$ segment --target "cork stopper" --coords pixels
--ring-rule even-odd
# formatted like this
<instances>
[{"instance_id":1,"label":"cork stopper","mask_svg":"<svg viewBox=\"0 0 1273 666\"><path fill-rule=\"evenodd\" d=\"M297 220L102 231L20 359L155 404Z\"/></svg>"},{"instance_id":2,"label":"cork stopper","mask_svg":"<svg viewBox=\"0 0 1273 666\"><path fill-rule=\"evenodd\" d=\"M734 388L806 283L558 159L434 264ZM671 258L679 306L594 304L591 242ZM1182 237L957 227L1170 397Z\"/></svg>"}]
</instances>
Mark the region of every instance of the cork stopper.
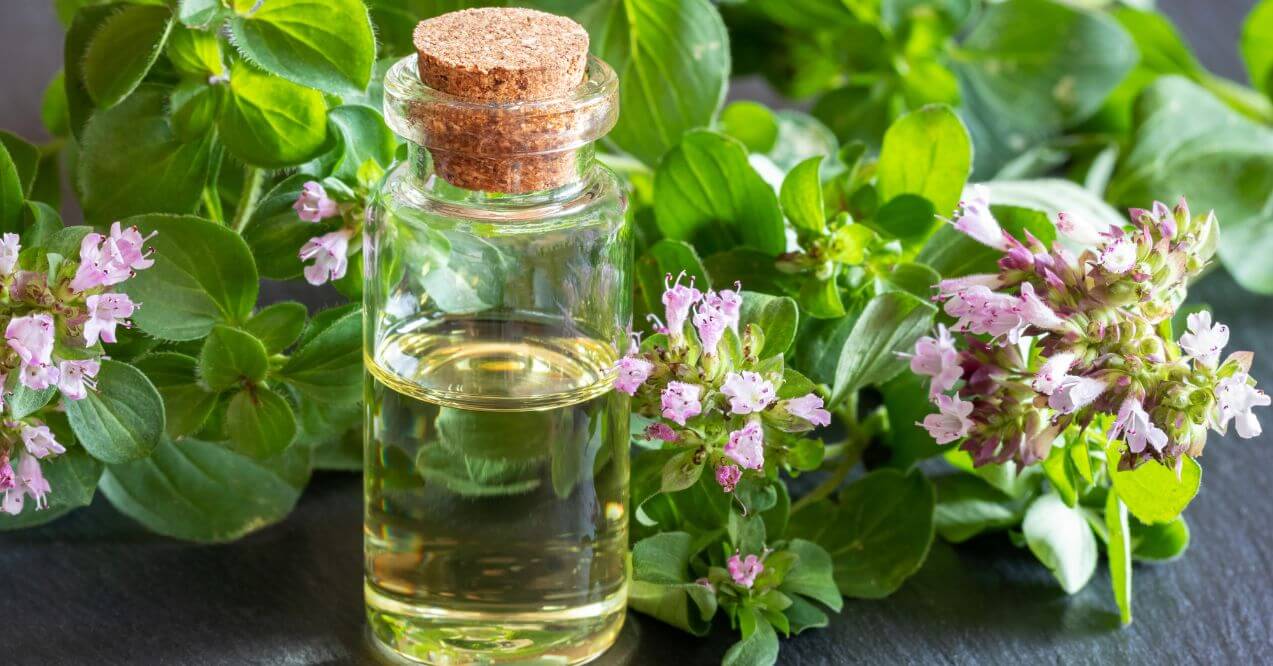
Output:
<instances>
[{"instance_id":1,"label":"cork stopper","mask_svg":"<svg viewBox=\"0 0 1273 666\"><path fill-rule=\"evenodd\" d=\"M449 13L419 23L414 33L417 76L436 98L415 106L415 120L422 124L437 175L464 189L510 193L524 193L556 188L579 179L579 131L593 120L597 110L581 106L578 93L589 77L588 33L574 20L534 10L518 8L478 8Z\"/></svg>"}]
</instances>

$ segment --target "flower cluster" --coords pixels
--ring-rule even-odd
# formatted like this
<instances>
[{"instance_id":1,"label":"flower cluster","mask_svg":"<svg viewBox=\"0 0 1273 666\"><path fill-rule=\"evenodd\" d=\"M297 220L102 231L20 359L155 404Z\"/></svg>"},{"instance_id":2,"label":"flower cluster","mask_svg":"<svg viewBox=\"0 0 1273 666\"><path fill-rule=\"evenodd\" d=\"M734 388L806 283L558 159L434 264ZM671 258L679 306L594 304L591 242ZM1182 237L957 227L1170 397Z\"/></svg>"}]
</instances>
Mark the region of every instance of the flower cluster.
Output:
<instances>
[{"instance_id":1,"label":"flower cluster","mask_svg":"<svg viewBox=\"0 0 1273 666\"><path fill-rule=\"evenodd\" d=\"M1151 459L1170 466L1201 454L1209 428L1223 433L1232 420L1240 437L1254 437L1261 432L1252 408L1271 404L1248 374L1253 355L1239 351L1220 361L1230 332L1204 311L1188 316L1188 330L1176 342L1164 336L1164 324L1183 303L1189 278L1198 274L1215 251L1218 229L1214 214L1193 217L1183 199L1174 209L1156 202L1151 210L1131 210L1132 228L1100 230L1080 218L1061 213L1056 226L1063 236L1087 248L1077 256L1058 243L1049 249L1027 232L1024 243L1005 232L991 214L985 190L975 187L955 215L954 226L980 242L1004 251L997 272L942 281L937 297L954 323L919 341L909 362L913 371L931 378L931 398L938 410L921 423L939 444L959 440L978 465L1014 460L1027 465L1046 457L1054 439L1069 426L1086 427L1102 413L1114 417L1107 437L1126 442L1120 465L1129 469ZM961 349L950 332L962 332L966 345Z\"/></svg>"},{"instance_id":2,"label":"flower cluster","mask_svg":"<svg viewBox=\"0 0 1273 666\"><path fill-rule=\"evenodd\" d=\"M299 249L299 258L305 262L314 262L304 267L304 276L310 284L317 286L332 280L340 280L347 273L350 242L356 232L352 229L342 228L312 238ZM301 220L308 223L318 223L326 219L341 216L340 205L330 196L321 183L309 181L304 184L293 208Z\"/></svg>"},{"instance_id":3,"label":"flower cluster","mask_svg":"<svg viewBox=\"0 0 1273 666\"><path fill-rule=\"evenodd\" d=\"M763 332L750 324L739 334L741 304L740 285L731 290L699 292L691 279L682 285L683 273L674 280L668 274L662 299L666 311L663 322L652 316L658 334L641 346L635 345L616 365L615 388L636 398L633 410L655 420L646 428L646 438L685 447L697 447L704 454L699 458L715 465L715 479L726 492L732 492L747 470L760 472L765 468L767 443L772 450L779 433L803 432L831 422L821 397L812 392L791 399L779 395L785 373L780 356L759 360L757 353L763 345Z\"/></svg>"},{"instance_id":4,"label":"flower cluster","mask_svg":"<svg viewBox=\"0 0 1273 666\"><path fill-rule=\"evenodd\" d=\"M38 392L54 389L66 400L81 400L95 387L102 356L100 343L115 343L117 327L129 325L127 320L139 306L126 295L109 290L154 264L145 245L150 236L144 236L134 227L125 229L116 221L107 234L89 233L81 240L78 263L50 254L40 261L20 262L20 237L7 232L0 240L0 305L3 309L5 345L0 350L0 382L8 397L20 389ZM0 509L15 516L23 510L25 497L33 500L38 508L46 507L50 486L43 476L39 461L66 452L47 425L32 416L0 420L0 490L5 494ZM0 398L0 409L5 406L5 396Z\"/></svg>"}]
</instances>

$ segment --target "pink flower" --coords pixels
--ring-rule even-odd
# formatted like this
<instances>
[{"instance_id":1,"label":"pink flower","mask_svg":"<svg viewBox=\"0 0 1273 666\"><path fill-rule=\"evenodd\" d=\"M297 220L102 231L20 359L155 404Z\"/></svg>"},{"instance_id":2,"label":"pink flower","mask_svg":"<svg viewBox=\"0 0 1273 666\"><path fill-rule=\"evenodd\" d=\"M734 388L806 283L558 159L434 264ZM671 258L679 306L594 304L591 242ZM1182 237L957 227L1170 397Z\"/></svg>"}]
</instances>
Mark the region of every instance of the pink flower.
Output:
<instances>
[{"instance_id":1,"label":"pink flower","mask_svg":"<svg viewBox=\"0 0 1273 666\"><path fill-rule=\"evenodd\" d=\"M1051 395L1056 389L1062 380L1067 376L1076 359L1075 353L1063 352L1048 358L1040 368L1032 382L1034 390L1045 395Z\"/></svg>"},{"instance_id":2,"label":"pink flower","mask_svg":"<svg viewBox=\"0 0 1273 666\"><path fill-rule=\"evenodd\" d=\"M1248 374L1239 372L1222 380L1217 385L1215 391L1217 402L1218 419L1217 428L1222 431L1227 428L1229 420L1235 420L1238 435L1243 438L1252 438L1260 435L1262 431L1260 423L1252 411L1254 407L1270 406L1270 396L1250 385Z\"/></svg>"},{"instance_id":3,"label":"pink flower","mask_svg":"<svg viewBox=\"0 0 1273 666\"><path fill-rule=\"evenodd\" d=\"M1138 398L1128 397L1122 404L1115 422L1109 433L1111 439L1120 438L1124 439L1132 453L1142 453L1147 447L1151 447L1160 453L1169 441L1166 433L1154 424Z\"/></svg>"},{"instance_id":4,"label":"pink flower","mask_svg":"<svg viewBox=\"0 0 1273 666\"><path fill-rule=\"evenodd\" d=\"M28 453L37 458L44 458L50 455L65 453L65 448L57 442L49 428L45 425L33 426L23 425L20 434L21 438Z\"/></svg>"},{"instance_id":5,"label":"pink flower","mask_svg":"<svg viewBox=\"0 0 1273 666\"><path fill-rule=\"evenodd\" d=\"M51 363L35 364L22 364L20 369L19 380L25 387L38 391L46 389L59 381L60 375L59 369Z\"/></svg>"},{"instance_id":6,"label":"pink flower","mask_svg":"<svg viewBox=\"0 0 1273 666\"><path fill-rule=\"evenodd\" d=\"M666 442L674 442L679 439L679 435L669 426L663 423L656 422L648 425L645 430L646 439L653 440L657 439Z\"/></svg>"},{"instance_id":7,"label":"pink flower","mask_svg":"<svg viewBox=\"0 0 1273 666\"><path fill-rule=\"evenodd\" d=\"M661 394L662 416L684 427L686 420L701 413L702 407L700 401L702 387L696 385L678 381L670 381Z\"/></svg>"},{"instance_id":8,"label":"pink flower","mask_svg":"<svg viewBox=\"0 0 1273 666\"><path fill-rule=\"evenodd\" d=\"M72 400L78 400L86 397L88 389L96 389L95 378L100 369L100 362L91 358L87 360L65 360L60 363L59 368L58 388L65 397Z\"/></svg>"},{"instance_id":9,"label":"pink flower","mask_svg":"<svg viewBox=\"0 0 1273 666\"><path fill-rule=\"evenodd\" d=\"M1135 266L1137 258L1137 248L1131 237L1125 234L1121 230L1113 229L1110 233L1113 237L1101 248L1097 262L1099 266L1111 273L1118 274L1126 273Z\"/></svg>"},{"instance_id":10,"label":"pink flower","mask_svg":"<svg viewBox=\"0 0 1273 666\"><path fill-rule=\"evenodd\" d=\"M132 301L128 295L120 293L93 294L86 299L88 318L84 323L85 347L92 347L99 339L108 343L116 343L116 325L121 324L128 326L126 320L141 305Z\"/></svg>"},{"instance_id":11,"label":"pink flower","mask_svg":"<svg viewBox=\"0 0 1273 666\"><path fill-rule=\"evenodd\" d=\"M727 568L735 584L745 588L751 588L754 584L755 580L764 570L764 565L756 555L748 555L744 560L736 553L727 559Z\"/></svg>"},{"instance_id":12,"label":"pink flower","mask_svg":"<svg viewBox=\"0 0 1273 666\"><path fill-rule=\"evenodd\" d=\"M993 215L990 208L990 190L984 185L977 184L970 187L968 196L960 203L953 222L956 229L985 245L1006 252L1012 247L1012 243Z\"/></svg>"},{"instance_id":13,"label":"pink flower","mask_svg":"<svg viewBox=\"0 0 1273 666\"><path fill-rule=\"evenodd\" d=\"M5 336L8 344L19 356L24 364L50 364L55 335L54 321L51 315L40 313L11 319L6 329Z\"/></svg>"},{"instance_id":14,"label":"pink flower","mask_svg":"<svg viewBox=\"0 0 1273 666\"><path fill-rule=\"evenodd\" d=\"M940 394L936 396L939 413L926 416L923 422L916 424L926 428L937 444L946 444L967 435L973 425L972 421L966 417L972 412L974 406L971 402L963 401L956 397Z\"/></svg>"},{"instance_id":15,"label":"pink flower","mask_svg":"<svg viewBox=\"0 0 1273 666\"><path fill-rule=\"evenodd\" d=\"M1009 295L990 291L987 287L976 285L958 292L945 303L945 312L958 319L951 329L958 331L967 331L977 334L988 334L994 337L1006 337L1011 342L1016 342L1028 322L1022 317L1020 300Z\"/></svg>"},{"instance_id":16,"label":"pink flower","mask_svg":"<svg viewBox=\"0 0 1273 666\"><path fill-rule=\"evenodd\" d=\"M822 408L824 404L823 398L814 393L810 393L804 396L786 401L786 408L788 413L806 420L815 426L828 426L832 418L830 412Z\"/></svg>"},{"instance_id":17,"label":"pink flower","mask_svg":"<svg viewBox=\"0 0 1273 666\"><path fill-rule=\"evenodd\" d=\"M738 329L742 299L737 290L722 290L718 291L709 291L704 295L703 302L718 311L728 326L737 333ZM741 289L740 285L736 282L736 289Z\"/></svg>"},{"instance_id":18,"label":"pink flower","mask_svg":"<svg viewBox=\"0 0 1273 666\"><path fill-rule=\"evenodd\" d=\"M0 490L7 490L16 487L16 479L14 471L8 459L4 458L0 463Z\"/></svg>"},{"instance_id":19,"label":"pink flower","mask_svg":"<svg viewBox=\"0 0 1273 666\"><path fill-rule=\"evenodd\" d=\"M20 458L14 487L7 490L0 510L15 516L23 511L24 495L29 496L36 501L37 510L45 508L47 504L45 496L50 490L50 486L43 476L38 462L34 457L24 454Z\"/></svg>"},{"instance_id":20,"label":"pink flower","mask_svg":"<svg viewBox=\"0 0 1273 666\"><path fill-rule=\"evenodd\" d=\"M1201 311L1188 315L1187 320L1187 328L1188 332L1180 336L1179 344L1184 353L1210 368L1214 368L1218 362L1222 350L1229 342L1229 330L1226 325L1218 323L1213 325L1211 313L1206 311Z\"/></svg>"},{"instance_id":21,"label":"pink flower","mask_svg":"<svg viewBox=\"0 0 1273 666\"><path fill-rule=\"evenodd\" d=\"M328 196L321 184L315 181L308 181L303 184L301 192L293 207L302 221L316 223L323 219L335 216L338 212L336 202Z\"/></svg>"},{"instance_id":22,"label":"pink flower","mask_svg":"<svg viewBox=\"0 0 1273 666\"><path fill-rule=\"evenodd\" d=\"M1007 284L1003 274L995 274L975 274L956 278L944 279L938 283L938 291L942 296L949 297L973 286L983 286L990 290L998 289Z\"/></svg>"},{"instance_id":23,"label":"pink flower","mask_svg":"<svg viewBox=\"0 0 1273 666\"><path fill-rule=\"evenodd\" d=\"M7 275L12 274L16 266L21 248L20 243L20 238L17 234L11 233L4 233L2 238L0 238L0 274Z\"/></svg>"},{"instance_id":24,"label":"pink flower","mask_svg":"<svg viewBox=\"0 0 1273 666\"><path fill-rule=\"evenodd\" d=\"M153 232L147 236L143 237L135 226L131 226L127 229L122 229L120 222L116 221L111 226L110 235L104 242L104 250L115 267L125 267L134 271L141 270L151 267L155 261L149 258L153 251L144 248L144 243L158 233Z\"/></svg>"},{"instance_id":25,"label":"pink flower","mask_svg":"<svg viewBox=\"0 0 1273 666\"><path fill-rule=\"evenodd\" d=\"M746 469L763 469L764 456L763 443L763 431L759 421L751 420L744 427L729 434L728 441L723 450L726 456Z\"/></svg>"},{"instance_id":26,"label":"pink flower","mask_svg":"<svg viewBox=\"0 0 1273 666\"><path fill-rule=\"evenodd\" d=\"M721 393L730 398L730 409L731 413L740 415L763 411L776 397L776 391L773 384L754 371L745 371L741 373L732 372L727 375L721 389Z\"/></svg>"},{"instance_id":27,"label":"pink flower","mask_svg":"<svg viewBox=\"0 0 1273 666\"><path fill-rule=\"evenodd\" d=\"M630 355L619 359L616 364L617 376L615 382L615 388L620 391L629 395L634 395L641 385L647 380L654 368L654 364L639 356Z\"/></svg>"},{"instance_id":28,"label":"pink flower","mask_svg":"<svg viewBox=\"0 0 1273 666\"><path fill-rule=\"evenodd\" d=\"M665 275L665 291L662 297L662 301L665 306L665 316L668 335L674 340L679 340L682 334L685 321L689 316L691 307L700 300L702 293L693 286L694 278L690 278L688 285L681 285L680 280L686 275L683 270L670 285L671 275Z\"/></svg>"},{"instance_id":29,"label":"pink flower","mask_svg":"<svg viewBox=\"0 0 1273 666\"><path fill-rule=\"evenodd\" d=\"M330 280L336 280L344 277L347 270L347 251L352 232L346 229L342 229L320 236L312 238L299 250L299 258L303 261L315 260L313 264L305 267L304 275L309 284L317 286L323 284Z\"/></svg>"},{"instance_id":30,"label":"pink flower","mask_svg":"<svg viewBox=\"0 0 1273 666\"><path fill-rule=\"evenodd\" d=\"M1057 214L1056 229L1063 235L1075 242L1084 245L1096 245L1102 241L1101 231L1085 217L1076 217L1069 213L1061 212Z\"/></svg>"},{"instance_id":31,"label":"pink flower","mask_svg":"<svg viewBox=\"0 0 1273 666\"><path fill-rule=\"evenodd\" d=\"M1107 388L1107 383L1098 379L1085 376L1065 375L1058 380L1049 396L1048 403L1050 407L1064 414L1072 413L1090 404L1098 398Z\"/></svg>"},{"instance_id":32,"label":"pink flower","mask_svg":"<svg viewBox=\"0 0 1273 666\"><path fill-rule=\"evenodd\" d=\"M697 309L693 317L693 322L704 352L709 355L714 355L722 337L729 324L723 312L704 302Z\"/></svg>"},{"instance_id":33,"label":"pink flower","mask_svg":"<svg viewBox=\"0 0 1273 666\"><path fill-rule=\"evenodd\" d=\"M1022 317L1030 324L1039 328L1056 331L1065 328L1065 320L1060 317L1046 304L1037 296L1033 285L1028 282L1023 282L1020 289L1020 305L1019 310Z\"/></svg>"},{"instance_id":34,"label":"pink flower","mask_svg":"<svg viewBox=\"0 0 1273 666\"><path fill-rule=\"evenodd\" d=\"M917 341L914 354L910 356L910 369L917 374L931 377L930 396L950 390L962 376L962 370L952 336L944 325L938 324L938 337L924 336Z\"/></svg>"},{"instance_id":35,"label":"pink flower","mask_svg":"<svg viewBox=\"0 0 1273 666\"><path fill-rule=\"evenodd\" d=\"M732 493L740 479L742 473L739 467L729 464L716 467L715 479L725 493Z\"/></svg>"}]
</instances>

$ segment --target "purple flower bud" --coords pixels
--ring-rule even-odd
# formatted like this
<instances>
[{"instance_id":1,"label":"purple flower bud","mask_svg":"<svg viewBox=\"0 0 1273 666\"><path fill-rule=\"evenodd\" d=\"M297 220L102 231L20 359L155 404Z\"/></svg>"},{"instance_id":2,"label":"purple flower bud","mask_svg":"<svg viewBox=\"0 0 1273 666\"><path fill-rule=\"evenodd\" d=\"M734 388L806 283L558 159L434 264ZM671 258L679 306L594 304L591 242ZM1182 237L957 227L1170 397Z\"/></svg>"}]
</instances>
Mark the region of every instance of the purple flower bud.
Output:
<instances>
[{"instance_id":1,"label":"purple flower bud","mask_svg":"<svg viewBox=\"0 0 1273 666\"><path fill-rule=\"evenodd\" d=\"M736 553L727 559L727 568L735 584L750 589L754 584L756 577L764 571L764 565L756 555L747 555L744 560Z\"/></svg>"},{"instance_id":2,"label":"purple flower bud","mask_svg":"<svg viewBox=\"0 0 1273 666\"><path fill-rule=\"evenodd\" d=\"M338 214L338 207L336 202L330 198L321 184L315 181L308 181L303 184L301 192L293 207L302 221L316 223L323 219L332 217Z\"/></svg>"},{"instance_id":3,"label":"purple flower bud","mask_svg":"<svg viewBox=\"0 0 1273 666\"><path fill-rule=\"evenodd\" d=\"M742 473L740 468L731 464L716 467L715 477L717 482L725 493L732 493L741 478Z\"/></svg>"},{"instance_id":4,"label":"purple flower bud","mask_svg":"<svg viewBox=\"0 0 1273 666\"><path fill-rule=\"evenodd\" d=\"M645 430L645 435L648 440L660 440L666 442L674 442L679 440L679 435L669 426L663 423L656 422L648 425Z\"/></svg>"}]
</instances>

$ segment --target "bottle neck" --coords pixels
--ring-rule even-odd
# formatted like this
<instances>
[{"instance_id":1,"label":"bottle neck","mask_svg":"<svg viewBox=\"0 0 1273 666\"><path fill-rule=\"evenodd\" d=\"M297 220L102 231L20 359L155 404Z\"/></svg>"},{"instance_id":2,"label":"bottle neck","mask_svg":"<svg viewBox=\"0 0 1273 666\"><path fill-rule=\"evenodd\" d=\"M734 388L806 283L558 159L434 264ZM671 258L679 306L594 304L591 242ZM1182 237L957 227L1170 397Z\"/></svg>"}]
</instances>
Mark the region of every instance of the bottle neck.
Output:
<instances>
[{"instance_id":1,"label":"bottle neck","mask_svg":"<svg viewBox=\"0 0 1273 666\"><path fill-rule=\"evenodd\" d=\"M506 206L510 207L543 205L573 199L585 188L596 165L594 143L589 143L579 148L557 154L560 159L568 159L574 166L556 187L519 193L512 193L464 188L449 182L440 171L430 150L416 143L407 142L407 161L412 174L420 183L425 194L434 199L458 204ZM516 155L501 159L495 168L517 168Z\"/></svg>"}]
</instances>

